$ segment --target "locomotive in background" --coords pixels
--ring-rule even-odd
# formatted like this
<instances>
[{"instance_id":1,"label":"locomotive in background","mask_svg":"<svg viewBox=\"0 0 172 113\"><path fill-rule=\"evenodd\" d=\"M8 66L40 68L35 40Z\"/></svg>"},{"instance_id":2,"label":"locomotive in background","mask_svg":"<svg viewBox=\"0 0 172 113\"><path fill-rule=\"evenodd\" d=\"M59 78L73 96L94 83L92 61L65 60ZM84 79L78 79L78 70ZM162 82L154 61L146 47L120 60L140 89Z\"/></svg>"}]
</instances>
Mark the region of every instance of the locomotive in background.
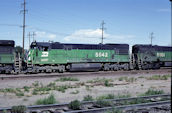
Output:
<instances>
[{"instance_id":1,"label":"locomotive in background","mask_svg":"<svg viewBox=\"0 0 172 113\"><path fill-rule=\"evenodd\" d=\"M139 45L139 44L133 46L131 56L129 53L129 44L68 44L56 42L48 43L50 42L32 42L26 59L22 61L21 55L15 52L14 47L15 44L14 41L6 40L0 40L0 73L18 73L22 72L27 73L53 72L77 71L97 71L102 70L106 71L113 70L115 71L120 70L126 70L137 69L141 70L152 69L157 69L161 67L168 66L172 66L172 47L166 46Z\"/></svg>"}]
</instances>

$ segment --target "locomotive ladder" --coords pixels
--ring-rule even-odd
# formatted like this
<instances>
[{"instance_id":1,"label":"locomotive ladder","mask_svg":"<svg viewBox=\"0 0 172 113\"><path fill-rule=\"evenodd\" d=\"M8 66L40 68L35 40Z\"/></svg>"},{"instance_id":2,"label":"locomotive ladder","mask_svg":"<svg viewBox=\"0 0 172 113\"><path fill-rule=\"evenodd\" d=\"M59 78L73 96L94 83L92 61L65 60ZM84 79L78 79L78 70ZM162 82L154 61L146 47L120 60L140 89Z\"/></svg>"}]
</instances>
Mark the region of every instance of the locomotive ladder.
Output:
<instances>
[{"instance_id":1,"label":"locomotive ladder","mask_svg":"<svg viewBox=\"0 0 172 113\"><path fill-rule=\"evenodd\" d=\"M142 64L141 59L138 59L138 67L140 71L142 68Z\"/></svg>"},{"instance_id":2,"label":"locomotive ladder","mask_svg":"<svg viewBox=\"0 0 172 113\"><path fill-rule=\"evenodd\" d=\"M33 66L32 62L28 62L27 60L27 67L28 69L32 69Z\"/></svg>"},{"instance_id":3,"label":"locomotive ladder","mask_svg":"<svg viewBox=\"0 0 172 113\"><path fill-rule=\"evenodd\" d=\"M130 61L130 69L134 69L135 67L135 63L134 54L131 54Z\"/></svg>"},{"instance_id":4,"label":"locomotive ladder","mask_svg":"<svg viewBox=\"0 0 172 113\"><path fill-rule=\"evenodd\" d=\"M22 63L20 56L20 55L19 53L17 57L15 54L15 64L14 62L15 73L19 73L21 71Z\"/></svg>"}]
</instances>

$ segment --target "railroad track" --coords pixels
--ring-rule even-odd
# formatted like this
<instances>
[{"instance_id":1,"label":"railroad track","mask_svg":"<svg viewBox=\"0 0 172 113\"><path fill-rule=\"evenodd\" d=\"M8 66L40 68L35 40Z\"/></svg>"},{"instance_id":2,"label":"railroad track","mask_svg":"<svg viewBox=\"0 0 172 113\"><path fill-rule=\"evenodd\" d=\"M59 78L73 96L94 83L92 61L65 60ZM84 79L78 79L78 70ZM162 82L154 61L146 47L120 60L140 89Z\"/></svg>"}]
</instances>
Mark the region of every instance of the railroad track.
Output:
<instances>
[{"instance_id":1,"label":"railroad track","mask_svg":"<svg viewBox=\"0 0 172 113\"><path fill-rule=\"evenodd\" d=\"M28 106L27 109L27 113L45 113L43 112L50 113L104 113L105 111L114 109L113 105L114 107L115 105L115 109L125 110L126 111L136 110L151 108L155 107L162 106L170 105L170 109L171 107L171 94L162 94L164 95L159 95L145 96L128 98L112 99L101 100L102 102L106 102L106 104L106 105L98 104L98 101L93 101L81 102L81 104L80 109L74 110L69 107L70 103L60 104L42 105ZM12 109L11 107L7 108L0 108L0 113L3 113L3 111L7 111L7 113L11 113ZM107 103L108 103L110 104L107 105Z\"/></svg>"},{"instance_id":2,"label":"railroad track","mask_svg":"<svg viewBox=\"0 0 172 113\"><path fill-rule=\"evenodd\" d=\"M139 74L148 73L155 73L155 74L163 72L171 72L171 69L169 68L162 68L158 70L138 70L124 71L120 70L122 71L107 71L91 72L73 72L57 73L47 73L31 74L24 74L14 75L10 75L0 74L0 80L11 79L27 78L48 78L53 77L68 76L75 76L84 75L82 76L87 75L98 75L102 76L100 75L119 74L124 74L122 75L127 74L125 75L132 74L136 74L141 73Z\"/></svg>"}]
</instances>

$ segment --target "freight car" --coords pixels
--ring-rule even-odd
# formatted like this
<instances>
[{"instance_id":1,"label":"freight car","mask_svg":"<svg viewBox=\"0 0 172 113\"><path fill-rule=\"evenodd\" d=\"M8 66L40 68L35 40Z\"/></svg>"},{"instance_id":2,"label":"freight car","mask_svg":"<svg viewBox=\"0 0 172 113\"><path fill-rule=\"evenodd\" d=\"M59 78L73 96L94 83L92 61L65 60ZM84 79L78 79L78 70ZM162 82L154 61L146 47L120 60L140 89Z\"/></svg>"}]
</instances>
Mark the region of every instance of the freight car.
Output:
<instances>
[{"instance_id":1,"label":"freight car","mask_svg":"<svg viewBox=\"0 0 172 113\"><path fill-rule=\"evenodd\" d=\"M14 71L14 48L15 42L11 40L0 40L0 73L12 73L10 72Z\"/></svg>"},{"instance_id":2,"label":"freight car","mask_svg":"<svg viewBox=\"0 0 172 113\"><path fill-rule=\"evenodd\" d=\"M161 67L172 66L172 47L168 46L161 46L153 45L155 46L149 45L141 45L137 44L132 47L132 59L131 59L134 69L144 69L142 70L151 69L157 69Z\"/></svg>"},{"instance_id":3,"label":"freight car","mask_svg":"<svg viewBox=\"0 0 172 113\"><path fill-rule=\"evenodd\" d=\"M37 72L35 73L42 72L59 72L70 71L74 71L79 70L77 71L92 70L102 70L106 71L111 70L121 70L119 69L129 70L129 66L130 62L129 57L129 45L127 44L68 44L56 42L51 43L39 42L32 42L28 55L27 68L28 66L27 72Z\"/></svg>"}]
</instances>

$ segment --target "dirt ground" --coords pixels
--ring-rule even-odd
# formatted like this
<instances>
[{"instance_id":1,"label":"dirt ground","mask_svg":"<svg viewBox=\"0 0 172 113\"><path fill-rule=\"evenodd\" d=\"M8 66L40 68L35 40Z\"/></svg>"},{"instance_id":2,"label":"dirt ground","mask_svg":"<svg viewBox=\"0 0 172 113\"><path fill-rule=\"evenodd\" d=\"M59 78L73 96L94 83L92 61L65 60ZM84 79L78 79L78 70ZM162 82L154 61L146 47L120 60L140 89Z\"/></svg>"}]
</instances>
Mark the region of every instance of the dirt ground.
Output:
<instances>
[{"instance_id":1,"label":"dirt ground","mask_svg":"<svg viewBox=\"0 0 172 113\"><path fill-rule=\"evenodd\" d=\"M52 93L55 95L56 99L59 103L64 103L69 102L76 99L81 100L82 100L84 96L89 95L93 96L95 98L102 95L109 94L114 94L116 95L121 94L125 94L129 93L132 96L136 96L147 91L150 87L151 88L159 90L163 90L166 93L171 93L171 77L170 77L166 80L152 80L146 79L156 74L144 73L140 74L127 74L123 75L119 74L114 75L114 74L103 75L99 76L100 75L95 75L81 76L83 75L71 76L74 78L78 78L79 81L67 81L63 82L61 81L54 81L58 79L61 77L45 78L36 78L24 79L4 80L0 80L0 89L11 88L11 89L15 89L16 88L21 89L25 86L33 87L33 83L36 83L36 81L40 84L44 86L49 84L50 82L55 82L57 86L58 85L62 85L75 86L75 88L69 88L64 92L53 90L49 91L48 94L41 94L33 95L32 93L24 92L24 96L16 96L16 94L7 92L8 93L0 92L0 107L7 107L17 105L33 105L36 101L36 100L47 97L48 95ZM112 86L107 86L103 83L101 82L95 82L95 80L102 81L100 80L107 79L109 84ZM158 72L156 75L171 75L171 72L167 71L159 74ZM131 81L121 80L122 78L123 77L133 78L133 80Z\"/></svg>"}]
</instances>

